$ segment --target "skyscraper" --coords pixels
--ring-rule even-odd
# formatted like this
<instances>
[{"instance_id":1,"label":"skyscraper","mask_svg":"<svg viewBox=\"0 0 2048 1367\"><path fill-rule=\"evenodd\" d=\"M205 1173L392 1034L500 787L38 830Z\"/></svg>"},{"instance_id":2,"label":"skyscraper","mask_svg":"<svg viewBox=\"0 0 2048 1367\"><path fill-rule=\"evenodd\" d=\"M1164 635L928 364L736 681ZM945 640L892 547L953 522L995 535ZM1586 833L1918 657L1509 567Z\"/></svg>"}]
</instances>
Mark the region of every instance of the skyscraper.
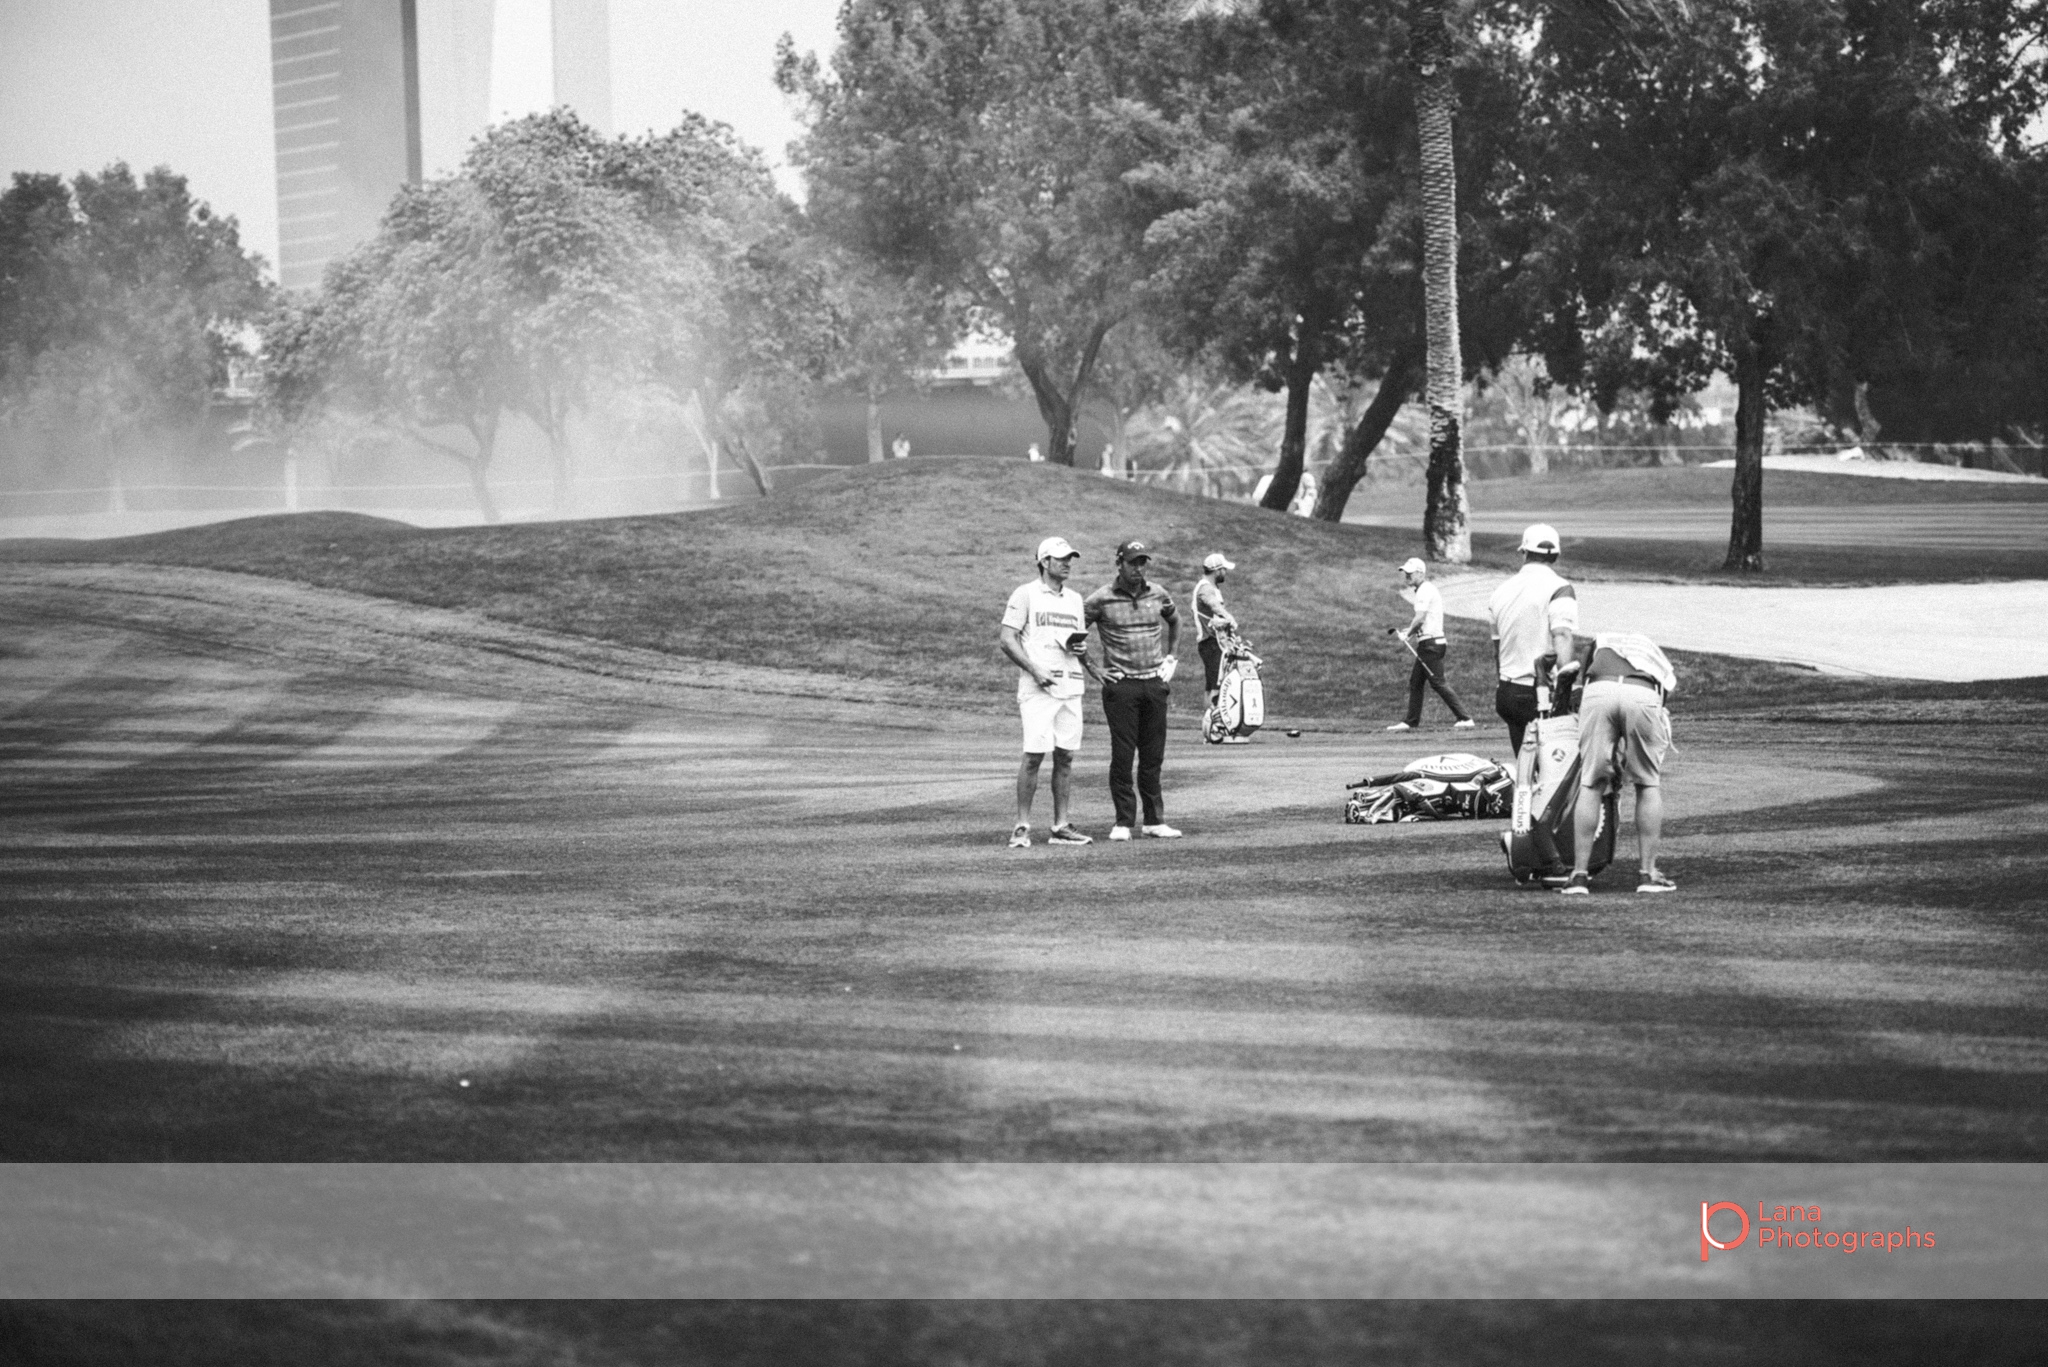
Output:
<instances>
[{"instance_id":1,"label":"skyscraper","mask_svg":"<svg viewBox=\"0 0 2048 1367\"><path fill-rule=\"evenodd\" d=\"M406 182L454 170L468 142L488 126L495 60L513 55L493 47L498 18L538 20L511 28L517 42L544 46L551 86L535 107L566 104L599 130L610 129L609 0L503 0L509 13L498 15L498 0L270 0L273 87L279 216L279 278L286 288L316 288L325 264L371 236L394 194Z\"/></svg>"}]
</instances>

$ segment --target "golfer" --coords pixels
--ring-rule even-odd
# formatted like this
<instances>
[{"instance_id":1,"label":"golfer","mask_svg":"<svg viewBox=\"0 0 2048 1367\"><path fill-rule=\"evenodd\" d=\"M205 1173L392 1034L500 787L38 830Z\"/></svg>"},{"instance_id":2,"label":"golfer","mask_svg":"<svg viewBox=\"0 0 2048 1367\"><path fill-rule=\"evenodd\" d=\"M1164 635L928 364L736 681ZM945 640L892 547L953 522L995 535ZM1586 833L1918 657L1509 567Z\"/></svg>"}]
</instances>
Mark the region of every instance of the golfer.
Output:
<instances>
[{"instance_id":1,"label":"golfer","mask_svg":"<svg viewBox=\"0 0 2048 1367\"><path fill-rule=\"evenodd\" d=\"M1665 703L1676 686L1675 674L1663 652L1646 636L1627 633L1602 633L1596 636L1579 707L1581 784L1575 807L1574 868L1561 894L1584 895L1590 893L1589 864L1605 794L1622 778L1635 785L1635 820L1639 852L1638 893L1674 892L1676 883L1658 871L1656 861L1663 817L1661 769L1671 742L1671 725Z\"/></svg>"},{"instance_id":2,"label":"golfer","mask_svg":"<svg viewBox=\"0 0 2048 1367\"><path fill-rule=\"evenodd\" d=\"M1196 582L1191 599L1191 609L1197 628L1197 649L1203 664L1208 710L1213 711L1219 701L1219 683L1222 652L1215 635L1219 626L1235 632L1239 625L1225 606L1220 587L1237 566L1217 551L1205 557L1202 577ZM1225 743L1246 743L1250 737L1226 737ZM1206 732L1210 715L1205 711L1201 729Z\"/></svg>"},{"instance_id":3,"label":"golfer","mask_svg":"<svg viewBox=\"0 0 2048 1367\"><path fill-rule=\"evenodd\" d=\"M1049 844L1089 845L1093 839L1073 828L1069 819L1070 772L1082 731L1081 704L1086 669L1083 599L1065 584L1078 553L1061 537L1048 537L1040 543L1037 554L1038 576L1011 593L1002 620L998 641L1003 652L1021 671L1017 692L1023 732L1023 753L1016 781L1017 815L1009 843L1011 849L1031 846L1031 816L1042 760L1051 751L1053 815Z\"/></svg>"},{"instance_id":4,"label":"golfer","mask_svg":"<svg viewBox=\"0 0 2048 1367\"><path fill-rule=\"evenodd\" d=\"M1432 688L1455 716L1454 729L1473 729L1476 725L1445 678L1443 666L1447 651L1442 592L1428 578L1428 566L1420 558L1412 557L1401 566L1402 577L1411 594L1413 618L1405 628L1392 628L1389 632L1407 641L1414 660L1410 673L1405 719L1386 728L1390 733L1410 730L1420 726L1425 686Z\"/></svg>"},{"instance_id":5,"label":"golfer","mask_svg":"<svg viewBox=\"0 0 2048 1367\"><path fill-rule=\"evenodd\" d=\"M1553 569L1561 551L1558 533L1547 524L1534 524L1525 529L1519 546L1525 562L1517 573L1493 592L1488 605L1497 664L1496 712L1507 724L1512 748L1518 753L1527 727L1538 715L1536 681L1539 661L1547 655L1562 663L1573 659L1579 611L1574 587Z\"/></svg>"},{"instance_id":6,"label":"golfer","mask_svg":"<svg viewBox=\"0 0 2048 1367\"><path fill-rule=\"evenodd\" d=\"M1117 577L1085 598L1084 621L1098 628L1104 655L1102 698L1111 737L1110 787L1117 821L1109 836L1112 841L1130 840L1135 827L1151 838L1178 838L1182 833L1165 822L1161 785L1171 678L1177 663L1178 616L1170 596L1145 578L1151 556L1148 543L1128 539L1116 551ZM1142 798L1143 822L1137 821ZM1131 775L1136 760L1136 787Z\"/></svg>"}]
</instances>

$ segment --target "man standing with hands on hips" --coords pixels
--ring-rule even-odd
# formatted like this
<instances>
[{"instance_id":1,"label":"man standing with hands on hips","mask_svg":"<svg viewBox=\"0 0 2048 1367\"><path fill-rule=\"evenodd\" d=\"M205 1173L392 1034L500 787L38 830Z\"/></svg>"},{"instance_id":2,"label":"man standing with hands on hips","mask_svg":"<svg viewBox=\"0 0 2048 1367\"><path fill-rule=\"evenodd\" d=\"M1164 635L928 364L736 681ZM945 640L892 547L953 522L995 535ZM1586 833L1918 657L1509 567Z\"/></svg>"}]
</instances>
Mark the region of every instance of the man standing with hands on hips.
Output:
<instances>
[{"instance_id":1,"label":"man standing with hands on hips","mask_svg":"<svg viewBox=\"0 0 2048 1367\"><path fill-rule=\"evenodd\" d=\"M1111 732L1110 785L1117 823L1108 837L1113 841L1131 840L1134 828L1153 838L1178 838L1182 833L1165 822L1161 784L1171 678L1177 663L1178 616L1170 596L1145 578L1151 549L1141 540L1127 540L1117 549L1117 577L1085 598L1084 621L1099 629L1104 655L1103 707ZM1142 800L1143 822L1137 821ZM1136 785L1131 777L1135 758Z\"/></svg>"},{"instance_id":2,"label":"man standing with hands on hips","mask_svg":"<svg viewBox=\"0 0 2048 1367\"><path fill-rule=\"evenodd\" d=\"M1053 819L1048 844L1089 845L1092 839L1074 829L1069 820L1070 770L1082 733L1081 703L1086 668L1083 601L1077 592L1065 586L1077 553L1062 537L1048 537L1038 545L1038 578L1016 588L1006 606L998 639L1002 651L1019 668L1018 699L1023 728L1023 754L1016 782L1017 816L1009 844L1012 849L1030 847L1030 820L1040 766L1048 749L1052 754Z\"/></svg>"},{"instance_id":3,"label":"man standing with hands on hips","mask_svg":"<svg viewBox=\"0 0 2048 1367\"><path fill-rule=\"evenodd\" d=\"M1547 524L1534 524L1526 528L1519 546L1525 561L1519 572L1496 589L1488 604L1497 659L1496 713L1508 724L1511 745L1518 753L1527 727L1538 714L1536 680L1539 662L1548 654L1558 667L1573 662L1579 613L1574 587L1553 569L1561 551L1557 531Z\"/></svg>"},{"instance_id":4,"label":"man standing with hands on hips","mask_svg":"<svg viewBox=\"0 0 2048 1367\"><path fill-rule=\"evenodd\" d=\"M1407 639L1413 659L1404 721L1386 727L1393 732L1411 730L1420 726L1425 686L1432 687L1456 718L1453 729L1472 729L1476 725L1443 674L1447 650L1442 593L1427 579L1428 567L1419 557L1410 557L1401 567L1402 576L1412 595L1413 618L1406 628L1389 628L1389 633Z\"/></svg>"}]
</instances>

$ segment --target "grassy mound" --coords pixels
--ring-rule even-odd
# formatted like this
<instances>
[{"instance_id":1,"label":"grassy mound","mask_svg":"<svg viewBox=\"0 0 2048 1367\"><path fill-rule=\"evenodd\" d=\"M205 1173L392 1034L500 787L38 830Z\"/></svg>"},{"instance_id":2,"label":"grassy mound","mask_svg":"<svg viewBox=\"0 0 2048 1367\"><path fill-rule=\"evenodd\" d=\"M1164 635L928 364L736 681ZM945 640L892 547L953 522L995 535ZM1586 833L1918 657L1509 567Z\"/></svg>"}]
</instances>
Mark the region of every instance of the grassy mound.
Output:
<instances>
[{"instance_id":1,"label":"grassy mound","mask_svg":"<svg viewBox=\"0 0 2048 1367\"><path fill-rule=\"evenodd\" d=\"M824 671L877 680L955 680L963 703L981 705L1008 696L1015 676L994 645L1007 593L1033 575L1032 553L1043 535L1062 534L1082 551L1074 583L1083 593L1112 577L1114 545L1134 535L1158 546L1153 575L1184 602L1206 553L1220 549L1240 564L1227 597L1271 667L1270 698L1279 717L1393 720L1402 704L1408 659L1380 630L1408 619L1395 566L1417 548L1413 531L1331 525L1041 464L945 457L857 468L730 508L640 518L428 530L346 513L270 516L102 542L14 543L6 559L169 564L249 573L448 608L705 659ZM1684 658L1688 711L1895 695L1898 690L1717 657ZM1482 625L1453 620L1450 678L1475 712L1491 712L1491 649ZM1482 539L1478 564L1506 570L1513 562L1511 538ZM1989 685L1909 690L1915 696L2009 696L2012 685ZM1177 704L1197 708L1199 689L1180 688Z\"/></svg>"}]
</instances>

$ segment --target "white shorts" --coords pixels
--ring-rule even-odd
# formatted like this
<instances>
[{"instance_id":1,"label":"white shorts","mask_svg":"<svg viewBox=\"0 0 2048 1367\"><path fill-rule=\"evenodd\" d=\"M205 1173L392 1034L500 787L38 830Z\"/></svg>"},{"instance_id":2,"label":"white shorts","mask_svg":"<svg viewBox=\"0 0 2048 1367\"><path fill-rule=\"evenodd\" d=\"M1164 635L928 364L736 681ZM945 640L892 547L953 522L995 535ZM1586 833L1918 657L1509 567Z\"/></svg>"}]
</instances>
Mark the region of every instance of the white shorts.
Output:
<instances>
[{"instance_id":1,"label":"white shorts","mask_svg":"<svg viewBox=\"0 0 2048 1367\"><path fill-rule=\"evenodd\" d=\"M1042 754L1053 748L1071 751L1078 750L1082 728L1081 696L1056 698L1043 690L1034 689L1030 694L1020 694L1019 703L1023 733L1023 753Z\"/></svg>"}]
</instances>

